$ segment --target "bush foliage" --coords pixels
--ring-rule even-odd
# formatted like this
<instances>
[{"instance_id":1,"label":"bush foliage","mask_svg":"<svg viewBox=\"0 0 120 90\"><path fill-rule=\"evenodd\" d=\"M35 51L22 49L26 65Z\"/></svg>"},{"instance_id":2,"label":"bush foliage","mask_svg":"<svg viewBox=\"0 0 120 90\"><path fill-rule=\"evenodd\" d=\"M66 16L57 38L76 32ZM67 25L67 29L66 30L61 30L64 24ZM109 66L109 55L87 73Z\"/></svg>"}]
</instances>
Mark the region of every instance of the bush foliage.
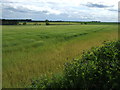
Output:
<instances>
[{"instance_id":1,"label":"bush foliage","mask_svg":"<svg viewBox=\"0 0 120 90\"><path fill-rule=\"evenodd\" d=\"M88 51L83 53L82 58L73 60L72 62L68 63L65 64L65 66L63 74L59 74L55 75L54 76L50 78L46 77L41 78L37 80L33 80L30 86L32 88L41 88L46 89L53 88L51 89L60 88L67 88L65 89L72 88L80 88L80 90L86 90L95 89L108 90L112 89L119 90L120 86L120 50L120 41L117 41L113 42L106 43L102 46L93 48L92 49Z\"/></svg>"}]
</instances>

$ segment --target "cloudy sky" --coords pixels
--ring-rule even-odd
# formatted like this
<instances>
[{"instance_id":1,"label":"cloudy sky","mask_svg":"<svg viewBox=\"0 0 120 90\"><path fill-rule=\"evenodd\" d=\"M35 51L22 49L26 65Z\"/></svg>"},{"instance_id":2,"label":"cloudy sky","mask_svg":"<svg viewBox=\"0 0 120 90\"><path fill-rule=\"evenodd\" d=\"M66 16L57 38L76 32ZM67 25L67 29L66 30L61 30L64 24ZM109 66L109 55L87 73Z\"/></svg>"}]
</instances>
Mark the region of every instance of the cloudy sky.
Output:
<instances>
[{"instance_id":1,"label":"cloudy sky","mask_svg":"<svg viewBox=\"0 0 120 90\"><path fill-rule=\"evenodd\" d=\"M17 19L26 19L43 20L47 19L50 20L63 20L80 21L91 21L95 20L104 21L117 21L118 19L118 1L120 0L2 0L2 18Z\"/></svg>"}]
</instances>

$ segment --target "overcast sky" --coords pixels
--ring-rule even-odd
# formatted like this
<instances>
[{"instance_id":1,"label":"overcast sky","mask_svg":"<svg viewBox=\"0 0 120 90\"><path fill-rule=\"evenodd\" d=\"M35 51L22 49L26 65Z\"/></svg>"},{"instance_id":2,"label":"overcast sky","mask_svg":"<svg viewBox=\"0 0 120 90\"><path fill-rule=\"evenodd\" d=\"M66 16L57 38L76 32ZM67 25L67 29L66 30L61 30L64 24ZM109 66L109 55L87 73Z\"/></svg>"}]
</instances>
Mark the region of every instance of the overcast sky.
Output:
<instances>
[{"instance_id":1,"label":"overcast sky","mask_svg":"<svg viewBox=\"0 0 120 90\"><path fill-rule=\"evenodd\" d=\"M81 21L91 21L95 20L104 21L117 21L118 19L118 1L120 0L2 0L2 18L17 19L26 19L43 20L47 19L50 20L64 20Z\"/></svg>"}]
</instances>

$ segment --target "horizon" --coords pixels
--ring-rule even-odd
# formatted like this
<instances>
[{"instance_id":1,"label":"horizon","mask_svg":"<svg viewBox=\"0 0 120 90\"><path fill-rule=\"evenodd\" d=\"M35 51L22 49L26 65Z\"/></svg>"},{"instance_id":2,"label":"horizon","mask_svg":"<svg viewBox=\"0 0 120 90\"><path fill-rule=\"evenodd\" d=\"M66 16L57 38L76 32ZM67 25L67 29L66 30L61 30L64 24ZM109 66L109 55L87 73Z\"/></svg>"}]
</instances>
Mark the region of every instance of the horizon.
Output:
<instances>
[{"instance_id":1,"label":"horizon","mask_svg":"<svg viewBox=\"0 0 120 90\"><path fill-rule=\"evenodd\" d=\"M84 21L80 21L76 20L78 21L72 20L65 20L67 21L63 20L51 20L45 19L51 22L58 22L56 21L61 22L94 22L97 20L89 21L91 20L86 21L88 20ZM38 20L27 18L18 18L20 19L12 18L4 18L0 19L1 20L5 20L3 19L8 20L25 20L38 21L46 21L44 20ZM111 22L116 23L120 21L97 21L98 22L104 23L104 22L108 23L107 22L113 23Z\"/></svg>"}]
</instances>

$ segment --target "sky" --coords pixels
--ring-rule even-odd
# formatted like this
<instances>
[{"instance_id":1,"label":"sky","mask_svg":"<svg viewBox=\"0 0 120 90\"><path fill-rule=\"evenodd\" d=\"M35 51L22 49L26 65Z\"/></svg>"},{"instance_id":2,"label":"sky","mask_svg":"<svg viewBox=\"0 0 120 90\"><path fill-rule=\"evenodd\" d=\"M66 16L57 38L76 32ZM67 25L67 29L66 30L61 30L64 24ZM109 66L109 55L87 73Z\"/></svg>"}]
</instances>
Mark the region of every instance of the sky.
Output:
<instances>
[{"instance_id":1,"label":"sky","mask_svg":"<svg viewBox=\"0 0 120 90\"><path fill-rule=\"evenodd\" d=\"M120 0L2 0L2 17L0 17L0 18L9 19L25 19L42 20L46 20L46 19L50 20L54 20L71 21L104 21L102 22L112 21L110 22L116 21L114 22L118 21L118 1Z\"/></svg>"}]
</instances>

